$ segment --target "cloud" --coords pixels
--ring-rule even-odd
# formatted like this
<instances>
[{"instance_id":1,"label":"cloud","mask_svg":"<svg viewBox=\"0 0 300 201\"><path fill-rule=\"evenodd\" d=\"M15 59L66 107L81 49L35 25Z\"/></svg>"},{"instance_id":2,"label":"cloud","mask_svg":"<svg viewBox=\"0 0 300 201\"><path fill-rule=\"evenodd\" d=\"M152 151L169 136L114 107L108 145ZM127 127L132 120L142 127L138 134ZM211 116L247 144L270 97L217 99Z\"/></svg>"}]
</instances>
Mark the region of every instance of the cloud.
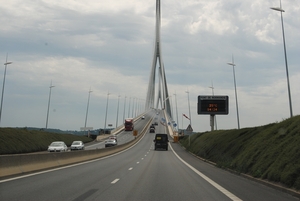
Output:
<instances>
[{"instance_id":1,"label":"cloud","mask_svg":"<svg viewBox=\"0 0 300 201\"><path fill-rule=\"evenodd\" d=\"M127 1L114 0L109 2L92 0L88 1L29 1L11 0L0 8L0 53L4 64L8 52L8 60L13 62L7 69L1 126L21 127L26 126L43 127L45 124L50 82L55 86L52 90L49 120L49 127L64 129L79 129L84 123L88 92L92 88L88 125L97 128L103 127L107 96L109 91L109 110L108 121L115 124L116 119L118 95L120 95L120 111L123 111L125 96L127 101L125 107L127 116L133 111L128 111L129 101L138 100L141 109L145 101L153 55L155 26L155 0L139 1L135 0ZM187 90L190 96L193 127L195 131L205 131L210 129L208 116L196 114L197 106L197 95L212 94L210 86L213 82L215 94L230 96L230 115L217 116L219 129L237 128L232 66L226 65L234 58L241 123L242 127L266 124L289 117L289 110L285 67L282 40L280 13L273 11L269 7L279 7L278 2L257 0L251 1L200 1L196 0L178 1L161 1L162 18L161 23L161 37L162 53L170 95L177 93L178 113L188 113ZM288 62L294 114L299 114L300 109L297 103L300 98L298 87L300 78L299 65L299 16L300 2L295 0L282 2L285 12L283 16L285 28ZM179 124L186 128L189 122L179 118ZM124 115L119 112L120 123ZM4 74L4 69L0 70L0 74ZM175 101L173 96L173 111Z\"/></svg>"}]
</instances>

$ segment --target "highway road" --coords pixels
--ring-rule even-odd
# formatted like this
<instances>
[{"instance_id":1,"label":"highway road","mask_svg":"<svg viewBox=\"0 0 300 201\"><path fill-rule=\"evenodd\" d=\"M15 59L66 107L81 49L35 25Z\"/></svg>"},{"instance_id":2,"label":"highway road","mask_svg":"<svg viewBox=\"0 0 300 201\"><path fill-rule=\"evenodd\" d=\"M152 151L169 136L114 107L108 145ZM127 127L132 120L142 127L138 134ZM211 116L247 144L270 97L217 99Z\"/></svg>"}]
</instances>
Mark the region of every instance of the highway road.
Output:
<instances>
[{"instance_id":1,"label":"highway road","mask_svg":"<svg viewBox=\"0 0 300 201\"><path fill-rule=\"evenodd\" d=\"M149 121L151 121L155 113L151 112L149 114L145 115L145 119L140 119L142 118L137 119L134 124L134 129L137 130L139 134L140 134L143 129ZM118 145L126 143L134 139L133 132L131 131L126 131L122 130L122 131L117 134L116 133L117 137ZM105 139L101 140L103 141L88 143L85 146L85 150L100 149L105 148Z\"/></svg>"},{"instance_id":2,"label":"highway road","mask_svg":"<svg viewBox=\"0 0 300 201\"><path fill-rule=\"evenodd\" d=\"M146 133L144 137L134 147L115 155L92 161L66 167L54 169L20 177L16 177L0 181L0 201L27 200L65 200L75 201L84 200L111 200L115 201L122 200L142 201L146 200L157 201L165 200L184 201L194 200L201 201L219 200L223 201L230 200L243 200L251 201L255 200L274 201L286 201L299 200L290 195L255 182L215 167L196 158L188 153L177 144L170 142L170 146L168 151L162 150L155 151L153 148L154 133ZM159 124L155 132L165 133L165 127Z\"/></svg>"}]
</instances>

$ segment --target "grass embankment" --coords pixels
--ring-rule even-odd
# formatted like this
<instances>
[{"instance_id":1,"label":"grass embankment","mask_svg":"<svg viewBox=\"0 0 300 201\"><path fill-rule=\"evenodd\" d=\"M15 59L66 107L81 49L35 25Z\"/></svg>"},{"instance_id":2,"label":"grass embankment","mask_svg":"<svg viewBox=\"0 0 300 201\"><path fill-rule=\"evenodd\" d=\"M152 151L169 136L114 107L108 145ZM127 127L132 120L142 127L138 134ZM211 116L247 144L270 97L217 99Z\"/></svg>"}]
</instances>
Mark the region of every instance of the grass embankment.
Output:
<instances>
[{"instance_id":1,"label":"grass embankment","mask_svg":"<svg viewBox=\"0 0 300 201\"><path fill-rule=\"evenodd\" d=\"M64 141L68 147L72 142L76 140L80 140L85 143L94 140L85 136L81 136L69 134L63 134L51 133L43 131L35 130L28 130L25 128L0 128L0 154L11 154L26 153L42 151L46 151L51 142L56 141Z\"/></svg>"},{"instance_id":2,"label":"grass embankment","mask_svg":"<svg viewBox=\"0 0 300 201\"><path fill-rule=\"evenodd\" d=\"M229 130L220 130L209 132L195 134L190 137L186 136L179 142L188 150L198 156L213 162L217 164L217 166L230 169L242 173L248 174L254 177L280 183L290 188L300 190L300 116L296 116L280 122L258 127Z\"/></svg>"}]
</instances>

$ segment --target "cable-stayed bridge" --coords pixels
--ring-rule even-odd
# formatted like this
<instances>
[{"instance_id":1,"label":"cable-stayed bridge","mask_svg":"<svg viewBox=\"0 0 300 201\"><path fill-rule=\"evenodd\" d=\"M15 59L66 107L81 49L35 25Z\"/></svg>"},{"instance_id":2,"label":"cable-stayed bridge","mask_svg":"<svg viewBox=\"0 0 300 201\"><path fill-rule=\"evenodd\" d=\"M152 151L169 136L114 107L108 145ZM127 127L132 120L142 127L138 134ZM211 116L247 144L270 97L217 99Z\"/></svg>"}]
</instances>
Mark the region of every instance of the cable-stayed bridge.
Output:
<instances>
[{"instance_id":1,"label":"cable-stayed bridge","mask_svg":"<svg viewBox=\"0 0 300 201\"><path fill-rule=\"evenodd\" d=\"M168 114L168 116L172 118L171 108L168 90L165 72L164 63L162 58L161 49L160 33L161 21L161 13L160 0L156 0L156 15L155 38L155 42L154 51L151 69L150 74L147 94L145 108L146 110L152 108L158 108L165 109L166 113ZM158 75L158 77L155 76Z\"/></svg>"}]
</instances>

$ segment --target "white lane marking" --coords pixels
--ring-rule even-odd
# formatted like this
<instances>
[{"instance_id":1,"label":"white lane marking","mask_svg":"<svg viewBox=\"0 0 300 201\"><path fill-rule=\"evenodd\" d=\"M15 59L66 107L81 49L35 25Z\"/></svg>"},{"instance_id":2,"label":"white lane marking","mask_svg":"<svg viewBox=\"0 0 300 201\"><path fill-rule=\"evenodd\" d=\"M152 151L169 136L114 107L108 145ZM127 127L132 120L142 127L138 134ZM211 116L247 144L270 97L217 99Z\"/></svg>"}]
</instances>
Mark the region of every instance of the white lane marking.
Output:
<instances>
[{"instance_id":1,"label":"white lane marking","mask_svg":"<svg viewBox=\"0 0 300 201\"><path fill-rule=\"evenodd\" d=\"M141 158L142 161L144 158Z\"/></svg>"},{"instance_id":2,"label":"white lane marking","mask_svg":"<svg viewBox=\"0 0 300 201\"><path fill-rule=\"evenodd\" d=\"M120 179L115 179L115 180L110 183L113 184L114 184L118 182L119 180Z\"/></svg>"},{"instance_id":3,"label":"white lane marking","mask_svg":"<svg viewBox=\"0 0 300 201\"><path fill-rule=\"evenodd\" d=\"M170 143L169 144L172 150L176 157L192 170L201 177L213 186L224 194L229 198L234 201L242 201L242 200L224 188L218 184L202 173L200 172L192 166L186 162L180 157L178 156L172 147Z\"/></svg>"},{"instance_id":4,"label":"white lane marking","mask_svg":"<svg viewBox=\"0 0 300 201\"><path fill-rule=\"evenodd\" d=\"M133 169L131 166L128 170L129 170L129 171Z\"/></svg>"},{"instance_id":5,"label":"white lane marking","mask_svg":"<svg viewBox=\"0 0 300 201\"><path fill-rule=\"evenodd\" d=\"M136 163L139 164L139 162Z\"/></svg>"}]
</instances>

